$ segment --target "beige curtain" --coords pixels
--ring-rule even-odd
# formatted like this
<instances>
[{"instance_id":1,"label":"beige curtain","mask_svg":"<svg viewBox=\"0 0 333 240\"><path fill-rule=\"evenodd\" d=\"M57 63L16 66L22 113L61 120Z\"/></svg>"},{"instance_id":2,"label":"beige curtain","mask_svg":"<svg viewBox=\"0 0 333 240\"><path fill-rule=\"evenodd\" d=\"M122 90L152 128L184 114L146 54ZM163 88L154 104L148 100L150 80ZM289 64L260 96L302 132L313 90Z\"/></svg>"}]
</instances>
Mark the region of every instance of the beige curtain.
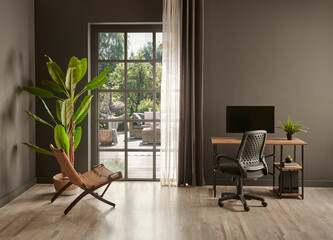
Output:
<instances>
[{"instance_id":1,"label":"beige curtain","mask_svg":"<svg viewBox=\"0 0 333 240\"><path fill-rule=\"evenodd\" d=\"M164 0L163 13L163 49L161 94L161 154L160 177L160 182L162 186L177 186L178 182L178 169L179 135L179 125L180 83L180 72L181 32L182 0Z\"/></svg>"}]
</instances>

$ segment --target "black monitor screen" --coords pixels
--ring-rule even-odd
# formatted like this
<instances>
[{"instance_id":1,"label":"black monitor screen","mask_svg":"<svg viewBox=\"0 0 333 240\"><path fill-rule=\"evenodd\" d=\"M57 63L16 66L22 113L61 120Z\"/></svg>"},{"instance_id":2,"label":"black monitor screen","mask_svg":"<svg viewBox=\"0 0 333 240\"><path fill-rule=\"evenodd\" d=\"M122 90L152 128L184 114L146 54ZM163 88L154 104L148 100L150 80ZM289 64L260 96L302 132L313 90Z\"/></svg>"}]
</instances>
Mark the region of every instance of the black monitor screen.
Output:
<instances>
[{"instance_id":1,"label":"black monitor screen","mask_svg":"<svg viewBox=\"0 0 333 240\"><path fill-rule=\"evenodd\" d=\"M275 119L274 112L274 106L226 106L226 133L242 133L246 131L257 130L265 130L269 133L274 133Z\"/></svg>"}]
</instances>

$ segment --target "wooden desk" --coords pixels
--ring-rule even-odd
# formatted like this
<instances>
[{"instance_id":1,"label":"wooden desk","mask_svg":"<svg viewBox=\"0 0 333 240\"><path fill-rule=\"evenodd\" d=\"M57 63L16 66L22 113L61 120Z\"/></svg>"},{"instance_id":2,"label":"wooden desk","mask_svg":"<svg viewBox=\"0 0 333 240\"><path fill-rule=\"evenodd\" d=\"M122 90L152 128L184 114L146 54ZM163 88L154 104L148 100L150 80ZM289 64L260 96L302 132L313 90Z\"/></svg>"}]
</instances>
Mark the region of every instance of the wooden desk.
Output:
<instances>
[{"instance_id":1,"label":"wooden desk","mask_svg":"<svg viewBox=\"0 0 333 240\"><path fill-rule=\"evenodd\" d=\"M265 158L273 157L272 169L273 167L273 173L268 173L273 175L273 189L277 192L280 197L287 196L301 196L304 200L304 146L308 144L302 140L298 138L294 138L293 140L288 140L285 138L267 138L265 145L273 145L273 153L269 155L265 156ZM296 146L301 146L301 163L302 161L301 169L297 169L302 171L302 193L297 193L292 194L282 193L275 185L275 170L276 168L281 171L286 170L279 167L282 162L283 158L283 146L294 146L294 160L296 163ZM216 197L216 175L217 165L216 161L217 151L217 145L240 145L242 138L226 137L212 137L211 142L213 146L213 173L214 197ZM276 151L276 146L280 144L280 160L279 164L275 163ZM288 170L293 170L292 168Z\"/></svg>"}]
</instances>

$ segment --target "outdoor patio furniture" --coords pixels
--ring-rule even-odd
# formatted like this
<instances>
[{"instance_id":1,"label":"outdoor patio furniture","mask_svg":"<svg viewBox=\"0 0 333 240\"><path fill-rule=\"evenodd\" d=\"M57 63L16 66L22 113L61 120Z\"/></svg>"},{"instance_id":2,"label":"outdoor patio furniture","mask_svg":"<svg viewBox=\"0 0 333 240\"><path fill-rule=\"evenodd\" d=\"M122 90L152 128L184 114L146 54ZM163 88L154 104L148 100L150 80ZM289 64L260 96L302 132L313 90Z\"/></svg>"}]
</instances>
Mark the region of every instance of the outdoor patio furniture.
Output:
<instances>
[{"instance_id":1,"label":"outdoor patio furniture","mask_svg":"<svg viewBox=\"0 0 333 240\"><path fill-rule=\"evenodd\" d=\"M154 139L154 129L152 128L144 128L142 131L142 142L145 143L153 143ZM160 128L156 128L155 130L156 138L156 143L160 143Z\"/></svg>"},{"instance_id":2,"label":"outdoor patio furniture","mask_svg":"<svg viewBox=\"0 0 333 240\"><path fill-rule=\"evenodd\" d=\"M129 134L131 138L135 138L142 139L142 133L143 129L152 127L150 126L152 125L146 124L145 123L141 121L144 120L143 115L144 114L133 113L130 119L132 119L139 120L134 122L129 122Z\"/></svg>"},{"instance_id":3,"label":"outdoor patio furniture","mask_svg":"<svg viewBox=\"0 0 333 240\"><path fill-rule=\"evenodd\" d=\"M80 175L77 173L73 166L70 162L64 150L54 148L52 144L49 145L56 158L62 170L70 180L66 185L55 194L51 200L51 202L54 202L58 196L73 184L79 187L84 190L66 209L64 212L65 215L85 196L89 194L101 201L114 207L115 207L115 204L103 198L104 195L107 190L112 182L122 178L122 174L120 171L115 173L112 172L106 168L101 164L92 168L92 170ZM105 185L107 186L101 195L95 192L96 190Z\"/></svg>"},{"instance_id":4,"label":"outdoor patio furniture","mask_svg":"<svg viewBox=\"0 0 333 240\"><path fill-rule=\"evenodd\" d=\"M109 129L100 129L99 132L99 144L104 145L109 145L116 144L118 143L117 138L117 131L119 124L119 122L113 121L109 121L111 122L107 122L107 128ZM123 115L116 117L100 113L100 118L105 119L120 120L124 119L124 115Z\"/></svg>"},{"instance_id":5,"label":"outdoor patio furniture","mask_svg":"<svg viewBox=\"0 0 333 240\"><path fill-rule=\"evenodd\" d=\"M111 130L99 130L99 143L102 145L111 145L113 142L113 131Z\"/></svg>"}]
</instances>

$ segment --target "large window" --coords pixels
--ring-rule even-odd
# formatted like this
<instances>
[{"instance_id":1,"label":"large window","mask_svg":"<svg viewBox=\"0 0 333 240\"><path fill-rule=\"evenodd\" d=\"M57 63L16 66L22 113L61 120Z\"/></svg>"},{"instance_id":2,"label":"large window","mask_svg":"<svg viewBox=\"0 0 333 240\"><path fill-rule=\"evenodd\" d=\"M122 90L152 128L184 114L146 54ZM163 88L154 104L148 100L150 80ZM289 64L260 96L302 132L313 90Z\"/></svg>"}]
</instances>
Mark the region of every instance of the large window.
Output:
<instances>
[{"instance_id":1,"label":"large window","mask_svg":"<svg viewBox=\"0 0 333 240\"><path fill-rule=\"evenodd\" d=\"M161 25L113 25L109 26L93 26L92 31L92 76L97 75L110 66L112 67L107 76L108 82L95 92L92 115L92 135L93 157L98 159L98 163L103 163L113 171L122 171L124 179L139 180L155 180L159 178L160 120L160 93L162 69L162 40Z\"/></svg>"}]
</instances>

